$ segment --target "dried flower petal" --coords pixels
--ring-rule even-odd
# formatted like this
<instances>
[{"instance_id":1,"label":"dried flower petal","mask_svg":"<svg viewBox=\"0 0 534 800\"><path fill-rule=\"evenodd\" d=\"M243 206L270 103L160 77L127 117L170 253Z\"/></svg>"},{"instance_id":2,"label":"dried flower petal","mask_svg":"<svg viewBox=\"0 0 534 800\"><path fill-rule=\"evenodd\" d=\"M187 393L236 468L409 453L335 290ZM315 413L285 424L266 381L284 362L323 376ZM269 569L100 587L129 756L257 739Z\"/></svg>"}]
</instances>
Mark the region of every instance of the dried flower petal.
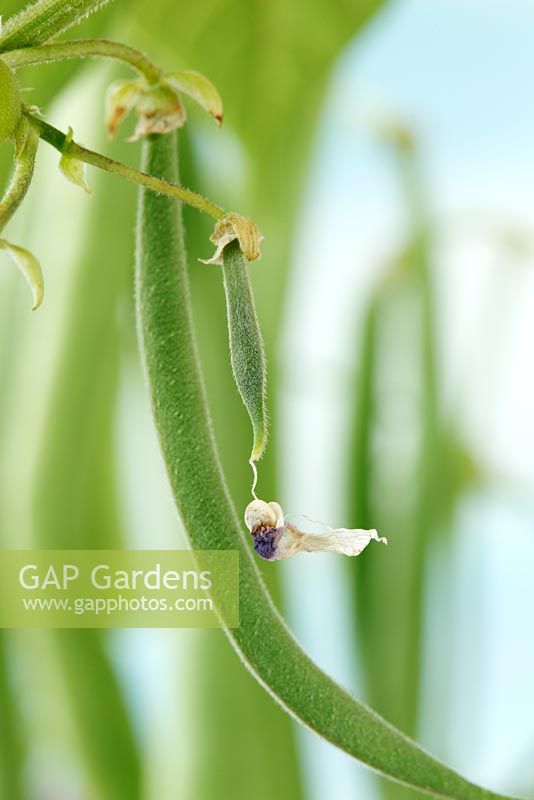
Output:
<instances>
[{"instance_id":1,"label":"dried flower petal","mask_svg":"<svg viewBox=\"0 0 534 800\"><path fill-rule=\"evenodd\" d=\"M296 526L286 521L281 506L274 502L268 503L256 499L249 504L245 512L245 522L253 537L255 552L264 560L278 560L290 558L300 552L336 552L349 556L358 556L372 540L387 544L387 539L378 536L377 530L370 530L339 528L335 529L325 526L325 531L319 534L303 532Z\"/></svg>"},{"instance_id":2,"label":"dried flower petal","mask_svg":"<svg viewBox=\"0 0 534 800\"><path fill-rule=\"evenodd\" d=\"M0 239L0 248L6 251L23 274L32 292L33 298L33 303L32 310L36 310L41 305L44 295L44 282L41 267L38 261L32 253L22 247L12 244L6 240Z\"/></svg>"},{"instance_id":3,"label":"dried flower petal","mask_svg":"<svg viewBox=\"0 0 534 800\"><path fill-rule=\"evenodd\" d=\"M387 540L383 537L379 537L375 529L370 530L341 528L337 529L329 529L323 533L319 534L304 533L290 523L286 523L283 535L278 546L276 558L281 559L288 558L299 552L324 552L328 551L337 552L347 556L358 556L372 540L382 542L387 545Z\"/></svg>"},{"instance_id":4,"label":"dried flower petal","mask_svg":"<svg viewBox=\"0 0 534 800\"><path fill-rule=\"evenodd\" d=\"M283 523L283 513L279 504L272 502L270 503L257 499L249 504L245 512L245 523L251 532L260 528L279 527L280 515Z\"/></svg>"},{"instance_id":5,"label":"dried flower petal","mask_svg":"<svg viewBox=\"0 0 534 800\"><path fill-rule=\"evenodd\" d=\"M130 80L118 80L111 84L107 90L105 104L106 110L105 114L106 118L106 125L109 138L114 139L122 122L139 101L146 87L146 82L141 78Z\"/></svg>"},{"instance_id":6,"label":"dried flower petal","mask_svg":"<svg viewBox=\"0 0 534 800\"><path fill-rule=\"evenodd\" d=\"M211 82L201 74L190 70L180 70L165 74L161 74L158 82L149 84L144 77L127 80L119 80L110 85L106 95L106 123L109 136L113 139L123 121L134 108L139 118L136 129L129 141L135 141L144 136L151 134L163 134L182 127L186 119L186 113L178 92L187 93L221 124L223 112L222 100Z\"/></svg>"},{"instance_id":7,"label":"dried flower petal","mask_svg":"<svg viewBox=\"0 0 534 800\"><path fill-rule=\"evenodd\" d=\"M59 164L60 168L64 175L68 180L82 188L86 193L91 194L91 189L88 183L87 176L87 165L78 159L69 155L68 150L68 146L73 137L73 131L70 127L66 136L66 151L62 153Z\"/></svg>"},{"instance_id":8,"label":"dried flower petal","mask_svg":"<svg viewBox=\"0 0 534 800\"><path fill-rule=\"evenodd\" d=\"M199 259L202 263L209 264L223 265L223 249L233 241L237 240L244 255L249 262L259 259L261 254L259 245L263 238L255 224L250 219L230 211L223 219L217 222L213 233L210 239L216 246L216 250L211 259Z\"/></svg>"},{"instance_id":9,"label":"dried flower petal","mask_svg":"<svg viewBox=\"0 0 534 800\"><path fill-rule=\"evenodd\" d=\"M182 127L186 119L185 110L177 94L167 86L162 84L144 91L136 105L136 109L139 119L137 126L129 141L135 141L144 136L152 134L164 134Z\"/></svg>"},{"instance_id":10,"label":"dried flower petal","mask_svg":"<svg viewBox=\"0 0 534 800\"><path fill-rule=\"evenodd\" d=\"M155 133L164 134L183 126L186 118L185 110L176 92L164 82L151 86L142 78L116 81L109 87L106 97L106 123L109 137L114 139L120 125L130 112L135 109L139 119L134 133L128 141L135 141L144 136Z\"/></svg>"}]
</instances>

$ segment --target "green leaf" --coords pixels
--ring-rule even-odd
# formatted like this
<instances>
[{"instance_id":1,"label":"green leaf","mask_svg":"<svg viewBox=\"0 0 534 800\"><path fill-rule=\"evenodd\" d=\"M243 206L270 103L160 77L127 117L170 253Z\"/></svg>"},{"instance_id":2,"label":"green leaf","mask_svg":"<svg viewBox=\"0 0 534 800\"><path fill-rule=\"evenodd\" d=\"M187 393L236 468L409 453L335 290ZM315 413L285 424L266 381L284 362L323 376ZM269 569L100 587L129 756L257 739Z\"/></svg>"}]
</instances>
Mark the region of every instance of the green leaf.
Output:
<instances>
[{"instance_id":1,"label":"green leaf","mask_svg":"<svg viewBox=\"0 0 534 800\"><path fill-rule=\"evenodd\" d=\"M358 702L320 670L298 646L275 609L260 578L239 518L228 496L213 437L198 360L192 322L187 271L180 211L170 199L141 190L138 223L137 271L137 308L140 345L148 379L155 420L176 504L192 546L199 549L234 549L240 552L240 627L226 633L247 667L280 704L304 725L382 774L434 796L459 800L497 800L500 796L475 786L434 759L367 707ZM144 143L143 169L177 179L175 134L154 138Z\"/></svg>"},{"instance_id":2,"label":"green leaf","mask_svg":"<svg viewBox=\"0 0 534 800\"><path fill-rule=\"evenodd\" d=\"M355 615L367 698L377 709L410 735L415 732L419 715L422 639L425 610L424 601L428 547L437 535L449 534L453 508L460 493L473 478L475 467L463 450L449 420L442 417L435 357L435 302L432 286L432 259L434 230L428 218L424 183L420 177L417 142L401 125L382 133L393 150L394 164L399 177L403 210L408 212L406 236L408 243L372 294L365 313L355 365L354 418L349 446L348 486L350 525L376 525L389 537L394 559L379 563L372 552L363 562L349 564L355 594ZM383 415L384 403L377 400L380 377L388 374L397 354L379 346L395 321L394 339L410 354L398 391L409 386L403 395L395 395L391 402L406 409L411 403L415 442L412 459L396 457L395 436L405 436L405 418L396 429ZM389 450L372 447L378 430L390 430ZM382 784L383 797L392 800L405 797L405 793L388 784ZM448 704L448 686L442 685L440 698L433 701L439 710ZM408 469L411 489L409 501L404 496ZM405 324L408 316L418 324ZM443 597L442 602L449 606L450 597Z\"/></svg>"},{"instance_id":3,"label":"green leaf","mask_svg":"<svg viewBox=\"0 0 534 800\"><path fill-rule=\"evenodd\" d=\"M9 646L11 642L11 633L0 629L0 706L2 710L0 717L0 795L11 800L23 800L23 776L21 724L21 710L18 705L18 699L10 680L8 665Z\"/></svg>"},{"instance_id":4,"label":"green leaf","mask_svg":"<svg viewBox=\"0 0 534 800\"><path fill-rule=\"evenodd\" d=\"M68 144L72 141L73 135L73 129L69 128L66 138L66 152L63 152L60 158L59 166L62 173L68 180L76 185L89 195L91 191L87 178L87 166L77 158L73 157L68 154Z\"/></svg>"},{"instance_id":5,"label":"green leaf","mask_svg":"<svg viewBox=\"0 0 534 800\"><path fill-rule=\"evenodd\" d=\"M44 296L44 280L40 264L33 254L24 248L13 244L4 239L0 239L0 250L5 250L24 276L32 293L33 301L32 310L36 310L42 303Z\"/></svg>"},{"instance_id":6,"label":"green leaf","mask_svg":"<svg viewBox=\"0 0 534 800\"><path fill-rule=\"evenodd\" d=\"M84 203L83 220L79 229L81 249L70 265L69 276L61 277L67 284L66 308L54 362L53 382L42 406L35 438L38 444L32 474L32 523L36 546L43 548L120 548L122 528L117 502L114 425L119 387L119 362L122 337L117 320L118 310L128 295L129 257L132 248L131 221L134 211L134 196L128 183L114 181L105 192L99 191L100 202ZM97 630L58 630L52 632L69 712L91 784L84 793L102 800L138 800L141 796L141 760L122 686L109 653L107 637ZM101 129L100 120L91 114L90 97L97 97L109 80L109 73L102 72L88 83L80 81L78 103L88 103L87 116L94 119L89 136ZM48 328L43 329L46 341L55 342ZM55 173L40 187L45 193ZM49 314L42 324L57 325ZM120 144L123 154L128 145ZM45 203L44 213L50 213Z\"/></svg>"},{"instance_id":7,"label":"green leaf","mask_svg":"<svg viewBox=\"0 0 534 800\"><path fill-rule=\"evenodd\" d=\"M181 62L213 78L224 101L225 117L243 139L254 158L260 151L271 156L263 166L265 173L272 169L279 175L291 165L288 158L278 160L303 126L308 125L308 112L318 113L326 73L343 46L383 4L383 0L360 0L351 4L341 0L317 0L299 1L273 0L267 4L259 0L211 0L207 3L189 3L182 6L179 14L170 14L167 0L145 0L132 9L131 20L138 28L133 34L180 54ZM289 119L295 119L295 129L288 126Z\"/></svg>"},{"instance_id":8,"label":"green leaf","mask_svg":"<svg viewBox=\"0 0 534 800\"><path fill-rule=\"evenodd\" d=\"M359 372L355 389L355 418L352 435L349 474L350 524L377 526L388 538L395 555L394 560L379 564L372 554L362 563L350 565L356 599L356 616L367 695L371 703L404 731L415 734L420 690L423 599L427 548L439 525L438 476L443 461L438 447L439 417L435 362L434 304L431 289L431 231L425 212L424 194L412 137L400 127L380 133L393 148L394 165L399 175L404 209L408 209L407 232L408 245L390 267L385 279L374 291L365 316L359 358ZM395 436L405 435L392 421L381 418L380 404L375 401L376 375L389 374L388 354L376 347L391 320L397 320L396 341L405 349L413 348L414 355L407 363L403 385L410 387L404 396L394 398L403 407L413 402L414 449L413 458L395 459ZM390 451L381 458L371 449L375 430L390 429ZM408 470L413 490L409 499L404 496ZM420 323L413 327L405 325L408 315Z\"/></svg>"}]
</instances>

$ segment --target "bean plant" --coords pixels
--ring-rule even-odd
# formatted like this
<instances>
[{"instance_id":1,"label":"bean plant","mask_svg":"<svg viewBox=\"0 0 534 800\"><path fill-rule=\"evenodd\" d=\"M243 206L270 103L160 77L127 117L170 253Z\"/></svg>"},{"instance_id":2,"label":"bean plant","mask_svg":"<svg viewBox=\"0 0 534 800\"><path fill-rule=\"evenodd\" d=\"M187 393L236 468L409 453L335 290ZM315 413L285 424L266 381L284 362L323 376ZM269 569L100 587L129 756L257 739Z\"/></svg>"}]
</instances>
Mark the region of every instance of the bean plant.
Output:
<instances>
[{"instance_id":1,"label":"bean plant","mask_svg":"<svg viewBox=\"0 0 534 800\"><path fill-rule=\"evenodd\" d=\"M264 349L248 271L260 256L261 235L253 220L229 210L180 183L177 137L186 120L183 95L198 103L220 126L224 109L217 90L208 78L193 69L166 71L143 54L123 43L99 39L55 40L105 4L105 0L39 0L3 22L0 34L0 141L13 144L13 173L0 205L0 232L14 215L31 185L38 150L43 141L60 152L59 166L65 177L90 193L87 165L139 186L135 280L136 309L140 355L145 369L155 423L177 510L192 548L238 550L240 558L240 626L225 633L246 667L274 700L303 725L385 777L432 796L460 800L496 799L505 797L476 786L426 753L413 741L343 689L316 666L296 642L273 603L260 576L250 540L228 490L212 431L209 406L197 349L189 286L189 269L219 269L225 290L231 364L236 386L252 422L251 464L255 467L267 443L266 368ZM71 128L63 132L52 125L35 105L28 104L16 73L20 67L95 56L119 60L133 69L134 77L111 84L105 99L107 130L113 139L130 111L138 117L132 140L140 140L142 156L139 170L79 144ZM186 254L182 207L184 203L213 218L215 224L211 239L216 252L205 260L207 266L190 265ZM46 268L22 243L1 238L0 246L19 268L30 286L34 310L44 301Z\"/></svg>"}]
</instances>

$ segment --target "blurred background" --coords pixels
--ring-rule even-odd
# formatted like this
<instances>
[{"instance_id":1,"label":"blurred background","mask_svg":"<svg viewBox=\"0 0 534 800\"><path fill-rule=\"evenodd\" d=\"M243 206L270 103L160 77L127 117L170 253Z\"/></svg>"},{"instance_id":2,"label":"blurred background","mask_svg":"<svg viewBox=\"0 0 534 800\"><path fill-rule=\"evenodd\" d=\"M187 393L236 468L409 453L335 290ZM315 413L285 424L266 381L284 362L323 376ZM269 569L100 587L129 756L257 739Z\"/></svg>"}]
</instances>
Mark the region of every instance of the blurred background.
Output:
<instances>
[{"instance_id":1,"label":"blurred background","mask_svg":"<svg viewBox=\"0 0 534 800\"><path fill-rule=\"evenodd\" d=\"M192 108L179 144L183 182L223 205L253 217L265 236L262 261L251 268L269 361L271 441L260 471L259 495L282 502L284 509L338 526L377 527L390 543L353 560L326 554L263 567L270 588L302 645L334 677L449 765L492 789L534 797L533 634L534 581L534 374L530 368L534 299L534 5L528 0L270 0L201 0L193 5L162 0L115 1L72 35L116 38L145 50L162 66L196 68L215 80L225 102L225 126L219 131ZM31 316L26 286L4 257L0 271L0 543L1 547L170 548L186 545L168 490L136 351L132 283L136 189L109 176L90 173L91 199L61 178L56 154L42 144L35 181L7 236L35 252L44 266L47 296L42 310ZM272 800L353 800L403 800L416 794L383 781L294 723L249 676L219 630L66 631L0 631L0 796L9 800ZM230 374L221 275L196 261L210 253L210 221L185 210L195 319L218 443L236 507L248 502L250 429ZM31 99L64 131L71 124L79 141L136 166L140 145L105 142L102 99L109 81L129 73L118 66L92 61L27 69L23 78ZM0 149L1 175L8 176L11 154L7 144ZM6 17L23 4L5 1Z\"/></svg>"}]
</instances>

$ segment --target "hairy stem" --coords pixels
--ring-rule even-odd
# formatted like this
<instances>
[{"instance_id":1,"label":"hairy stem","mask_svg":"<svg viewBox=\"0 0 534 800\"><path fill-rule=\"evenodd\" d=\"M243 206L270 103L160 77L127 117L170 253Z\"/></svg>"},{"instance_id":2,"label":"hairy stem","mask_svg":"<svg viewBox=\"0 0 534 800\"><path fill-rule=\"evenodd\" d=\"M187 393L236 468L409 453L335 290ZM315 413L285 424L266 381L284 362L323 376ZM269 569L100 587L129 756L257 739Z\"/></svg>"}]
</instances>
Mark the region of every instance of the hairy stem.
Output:
<instances>
[{"instance_id":1,"label":"hairy stem","mask_svg":"<svg viewBox=\"0 0 534 800\"><path fill-rule=\"evenodd\" d=\"M198 549L234 549L240 552L240 627L226 633L251 673L287 711L303 724L380 773L432 795L459 800L497 800L500 796L475 786L438 762L371 710L357 701L326 675L304 653L289 632L264 587L226 487L212 433L211 424L199 366L192 321L182 223L178 207L167 198L141 190L138 224L137 280L137 310L140 345L149 383L155 420L176 504L192 546ZM143 168L177 182L176 139L174 134L163 137L152 137L143 144Z\"/></svg>"},{"instance_id":2,"label":"hairy stem","mask_svg":"<svg viewBox=\"0 0 534 800\"><path fill-rule=\"evenodd\" d=\"M1 232L20 205L28 190L33 176L39 138L35 130L28 124L26 120L22 120L17 129L15 140L15 150L14 171L4 197L0 200L0 230Z\"/></svg>"},{"instance_id":3,"label":"hairy stem","mask_svg":"<svg viewBox=\"0 0 534 800\"><path fill-rule=\"evenodd\" d=\"M10 51L2 58L10 68L15 69L25 66L47 63L76 58L101 57L106 57L122 61L130 66L145 78L149 83L158 81L161 76L161 71L147 56L135 49L123 44L103 39L95 39L91 40L74 40L60 43L48 44L36 47L30 47Z\"/></svg>"},{"instance_id":4,"label":"hairy stem","mask_svg":"<svg viewBox=\"0 0 534 800\"><path fill-rule=\"evenodd\" d=\"M3 24L0 36L0 52L39 45L55 37L79 23L91 14L107 4L110 0L38 0L24 8L17 14L11 17Z\"/></svg>"},{"instance_id":5,"label":"hairy stem","mask_svg":"<svg viewBox=\"0 0 534 800\"><path fill-rule=\"evenodd\" d=\"M89 165L93 166L164 195L183 202L207 214L217 220L222 219L225 215L224 209L205 198L199 194L170 182L138 170L81 146L75 142L67 140L67 135L60 131L31 112L25 109L24 113L38 132L41 138L60 152Z\"/></svg>"}]
</instances>

